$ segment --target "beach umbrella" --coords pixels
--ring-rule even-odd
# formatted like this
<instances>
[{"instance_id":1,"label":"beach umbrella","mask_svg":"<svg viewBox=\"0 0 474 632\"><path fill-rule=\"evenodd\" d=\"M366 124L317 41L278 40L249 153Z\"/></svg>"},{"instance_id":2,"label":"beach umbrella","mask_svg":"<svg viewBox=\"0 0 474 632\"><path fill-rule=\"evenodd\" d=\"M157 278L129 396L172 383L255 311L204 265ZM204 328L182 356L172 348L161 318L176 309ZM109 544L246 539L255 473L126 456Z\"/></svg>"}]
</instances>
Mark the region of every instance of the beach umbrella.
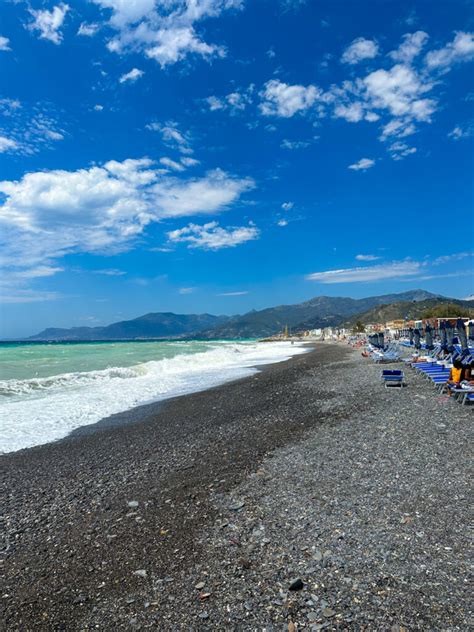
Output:
<instances>
[{"instance_id":1,"label":"beach umbrella","mask_svg":"<svg viewBox=\"0 0 474 632\"><path fill-rule=\"evenodd\" d=\"M446 321L445 325L446 337L447 342L446 343L447 350L450 354L454 351L454 328L449 321Z\"/></svg>"},{"instance_id":2,"label":"beach umbrella","mask_svg":"<svg viewBox=\"0 0 474 632\"><path fill-rule=\"evenodd\" d=\"M468 324L468 335L469 339L474 341L474 320L470 320Z\"/></svg>"},{"instance_id":3,"label":"beach umbrella","mask_svg":"<svg viewBox=\"0 0 474 632\"><path fill-rule=\"evenodd\" d=\"M446 325L444 321L441 321L439 327L439 332L441 344L441 349L446 352L448 351L447 342Z\"/></svg>"},{"instance_id":4,"label":"beach umbrella","mask_svg":"<svg viewBox=\"0 0 474 632\"><path fill-rule=\"evenodd\" d=\"M426 349L430 351L434 349L432 332L432 328L428 323L425 328L425 343Z\"/></svg>"},{"instance_id":5,"label":"beach umbrella","mask_svg":"<svg viewBox=\"0 0 474 632\"><path fill-rule=\"evenodd\" d=\"M413 333L414 341L414 345L416 349L421 349L421 341L420 343L421 337L421 333L419 329L415 329Z\"/></svg>"},{"instance_id":6,"label":"beach umbrella","mask_svg":"<svg viewBox=\"0 0 474 632\"><path fill-rule=\"evenodd\" d=\"M456 323L456 328L459 340L461 346L461 350L463 354L469 351L468 346L466 330L463 319L459 318Z\"/></svg>"},{"instance_id":7,"label":"beach umbrella","mask_svg":"<svg viewBox=\"0 0 474 632\"><path fill-rule=\"evenodd\" d=\"M409 335L409 339L410 345L413 345L414 337L414 331L412 327L410 327L408 331Z\"/></svg>"},{"instance_id":8,"label":"beach umbrella","mask_svg":"<svg viewBox=\"0 0 474 632\"><path fill-rule=\"evenodd\" d=\"M378 343L380 348L383 349L384 347L384 333L380 332L378 335Z\"/></svg>"}]
</instances>

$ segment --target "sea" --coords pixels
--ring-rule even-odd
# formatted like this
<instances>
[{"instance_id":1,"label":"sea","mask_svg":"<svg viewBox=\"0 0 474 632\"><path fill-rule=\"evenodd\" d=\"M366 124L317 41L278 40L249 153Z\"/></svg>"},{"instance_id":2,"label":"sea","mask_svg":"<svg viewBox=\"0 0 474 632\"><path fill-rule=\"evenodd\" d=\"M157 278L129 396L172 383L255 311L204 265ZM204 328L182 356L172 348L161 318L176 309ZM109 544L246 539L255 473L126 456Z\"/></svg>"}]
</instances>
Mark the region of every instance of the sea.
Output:
<instances>
[{"instance_id":1,"label":"sea","mask_svg":"<svg viewBox=\"0 0 474 632\"><path fill-rule=\"evenodd\" d=\"M64 438L75 429L95 423L113 414L125 411L137 406L205 389L250 375L261 365L280 362L307 350L303 345L286 341L270 342L221 340L217 341L160 341L33 343L0 343L0 454L43 444Z\"/></svg>"}]
</instances>

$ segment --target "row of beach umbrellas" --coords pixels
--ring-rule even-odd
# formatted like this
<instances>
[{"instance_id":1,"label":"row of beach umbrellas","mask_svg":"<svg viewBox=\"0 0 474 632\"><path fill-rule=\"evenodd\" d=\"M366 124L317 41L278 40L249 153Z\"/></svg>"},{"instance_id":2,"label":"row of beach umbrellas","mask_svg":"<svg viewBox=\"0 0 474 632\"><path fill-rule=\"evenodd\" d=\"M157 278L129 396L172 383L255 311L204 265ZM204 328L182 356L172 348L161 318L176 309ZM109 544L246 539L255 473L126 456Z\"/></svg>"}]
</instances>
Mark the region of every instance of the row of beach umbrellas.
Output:
<instances>
[{"instance_id":1,"label":"row of beach umbrellas","mask_svg":"<svg viewBox=\"0 0 474 632\"><path fill-rule=\"evenodd\" d=\"M443 351L450 353L454 351L454 336L457 335L461 349L462 354L469 354L469 347L468 338L471 342L471 345L474 345L474 322L469 322L466 331L466 325L462 319L457 319L455 327L448 321L441 321L439 326L438 333ZM421 349L421 341L422 331L419 329L414 329L409 327L409 335L410 343L417 349ZM427 350L433 350L434 346L433 341L435 332L434 328L427 324L424 331L425 337L425 346Z\"/></svg>"}]
</instances>

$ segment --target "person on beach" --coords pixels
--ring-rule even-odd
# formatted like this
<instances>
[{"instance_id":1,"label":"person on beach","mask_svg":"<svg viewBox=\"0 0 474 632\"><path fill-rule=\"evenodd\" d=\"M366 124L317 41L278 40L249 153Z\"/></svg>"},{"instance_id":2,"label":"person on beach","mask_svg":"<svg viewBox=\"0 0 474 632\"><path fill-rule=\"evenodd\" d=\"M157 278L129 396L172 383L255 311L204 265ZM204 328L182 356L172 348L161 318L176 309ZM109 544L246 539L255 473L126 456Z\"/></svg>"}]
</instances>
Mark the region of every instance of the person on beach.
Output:
<instances>
[{"instance_id":1,"label":"person on beach","mask_svg":"<svg viewBox=\"0 0 474 632\"><path fill-rule=\"evenodd\" d=\"M447 381L448 392L451 397L451 389L448 387L452 386L454 387L458 386L463 378L465 368L463 364L459 359L454 359L453 366L450 371L449 377Z\"/></svg>"}]
</instances>

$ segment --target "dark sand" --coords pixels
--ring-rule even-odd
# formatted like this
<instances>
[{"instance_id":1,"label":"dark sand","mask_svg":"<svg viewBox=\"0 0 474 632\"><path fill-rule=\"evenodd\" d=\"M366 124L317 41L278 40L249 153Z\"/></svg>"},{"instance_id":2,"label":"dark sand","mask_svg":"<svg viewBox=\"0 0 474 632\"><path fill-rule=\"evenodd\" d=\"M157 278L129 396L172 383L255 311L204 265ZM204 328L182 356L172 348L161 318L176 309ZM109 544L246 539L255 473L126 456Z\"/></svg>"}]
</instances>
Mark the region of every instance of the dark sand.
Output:
<instances>
[{"instance_id":1,"label":"dark sand","mask_svg":"<svg viewBox=\"0 0 474 632\"><path fill-rule=\"evenodd\" d=\"M255 563L246 580L245 573L252 563L245 560L220 569L220 560L206 546L223 515L217 499L228 498L254 474L276 450L295 450L294 458L309 437L317 438L319 429L334 434L336 446L340 429L361 413L379 418L387 409L387 398L403 397L405 393L381 393L374 366L368 378L365 363L349 347L320 343L315 351L268 367L254 376L199 393L140 408L89 427L59 442L2 456L2 505L5 522L6 552L3 558L2 603L6 630L116 630L121 629L188 630L283 630L294 615L286 603L259 612L254 606L248 623L224 587L232 583L226 573L244 583L268 581L267 574L259 578ZM399 612L380 611L380 620L371 611L365 627L347 615L347 622L324 619L317 625L305 619L308 606L301 603L301 622L296 629L390 629L393 623L404 619ZM439 616L439 627L413 625L410 629L463 629L463 604L449 604L448 616L427 613L427 623ZM195 591L194 584L213 571L215 592L222 591L210 618L202 603ZM411 586L403 586L401 597L407 608L406 621L416 621L416 604L410 612ZM328 476L338 477L338 451L327 456L336 469ZM327 514L341 526L347 514L345 507L338 516ZM278 508L278 476L271 478ZM350 375L351 394L339 386ZM455 558L452 573L460 573L463 567ZM377 498L382 516L386 497ZM464 467L453 474L464 481ZM453 412L467 418L459 405ZM450 601L449 592L440 599ZM239 505L229 510L240 513ZM303 493L300 500L308 505Z\"/></svg>"}]
</instances>

